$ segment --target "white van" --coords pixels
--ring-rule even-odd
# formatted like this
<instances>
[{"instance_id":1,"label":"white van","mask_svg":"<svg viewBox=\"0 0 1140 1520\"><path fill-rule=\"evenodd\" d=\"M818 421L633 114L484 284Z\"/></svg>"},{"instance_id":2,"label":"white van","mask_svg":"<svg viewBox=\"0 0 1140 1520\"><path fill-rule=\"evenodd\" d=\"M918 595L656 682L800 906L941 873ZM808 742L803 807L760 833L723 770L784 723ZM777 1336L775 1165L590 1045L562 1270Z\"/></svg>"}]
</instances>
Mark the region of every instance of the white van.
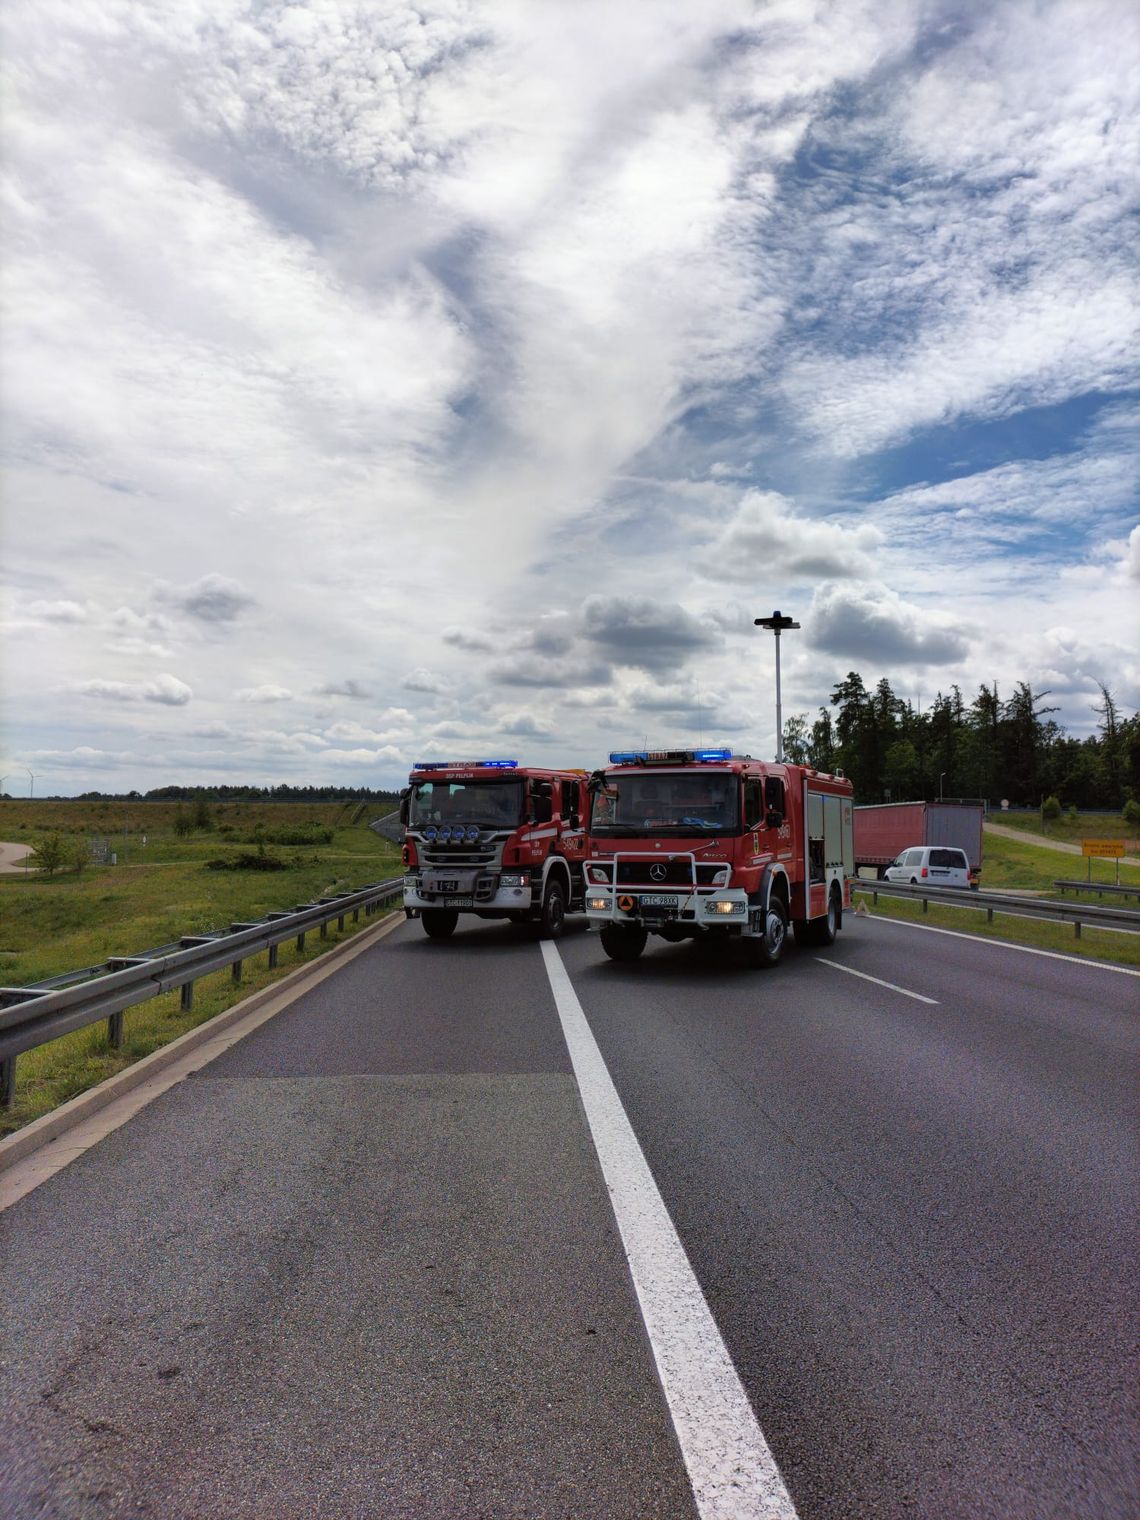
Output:
<instances>
[{"instance_id":1,"label":"white van","mask_svg":"<svg viewBox=\"0 0 1140 1520\"><path fill-rule=\"evenodd\" d=\"M968 858L963 850L947 846L923 846L909 848L903 851L884 873L886 881L977 890L977 883L972 874Z\"/></svg>"}]
</instances>

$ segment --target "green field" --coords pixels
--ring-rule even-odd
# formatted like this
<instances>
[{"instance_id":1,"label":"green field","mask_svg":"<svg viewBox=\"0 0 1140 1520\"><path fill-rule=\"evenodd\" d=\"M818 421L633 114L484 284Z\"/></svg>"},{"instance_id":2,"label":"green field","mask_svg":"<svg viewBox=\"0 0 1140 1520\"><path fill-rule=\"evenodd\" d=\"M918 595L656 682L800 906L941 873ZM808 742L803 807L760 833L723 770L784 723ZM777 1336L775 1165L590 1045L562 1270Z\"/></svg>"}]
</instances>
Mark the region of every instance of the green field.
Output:
<instances>
[{"instance_id":1,"label":"green field","mask_svg":"<svg viewBox=\"0 0 1140 1520\"><path fill-rule=\"evenodd\" d=\"M347 821L360 811L357 804L232 804L211 808L213 828L181 836L174 832L175 804L0 802L0 840L36 843L52 832L72 847L92 838L107 841L118 863L63 869L50 877L33 870L0 875L0 984L18 987L72 970L100 965L110 956L143 952L178 940L182 935L229 929L229 925L399 875L399 850L366 827L378 810L369 804L355 824ZM340 933L330 924L326 941L310 934L300 956L291 940L280 945L278 971L269 973L263 956L244 964L242 982L235 985L226 970L196 984L193 1012L182 1012L177 992L127 1010L122 1050L110 1050L104 1023L75 1033L18 1058L15 1108L0 1115L0 1134L14 1130L363 928L364 919ZM278 870L212 870L208 861L232 861L243 855L267 855L285 863ZM299 834L308 836L300 846L275 842Z\"/></svg>"},{"instance_id":2,"label":"green field","mask_svg":"<svg viewBox=\"0 0 1140 1520\"><path fill-rule=\"evenodd\" d=\"M1079 845L1083 839L1125 840L1127 854L1140 855L1140 840L1137 836L1136 825L1128 823L1121 814L1077 814L1075 819L1064 813L1059 819L1044 824L1039 813L1005 813L996 810L989 815L989 822L1055 841Z\"/></svg>"}]
</instances>

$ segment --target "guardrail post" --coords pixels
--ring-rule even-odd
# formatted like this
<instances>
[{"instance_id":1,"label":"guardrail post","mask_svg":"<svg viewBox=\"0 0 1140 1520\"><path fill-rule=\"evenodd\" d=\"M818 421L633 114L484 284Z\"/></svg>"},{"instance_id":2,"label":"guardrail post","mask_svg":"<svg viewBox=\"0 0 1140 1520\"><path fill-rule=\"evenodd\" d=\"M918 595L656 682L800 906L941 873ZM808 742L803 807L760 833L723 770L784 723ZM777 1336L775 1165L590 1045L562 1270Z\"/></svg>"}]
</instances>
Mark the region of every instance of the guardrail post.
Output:
<instances>
[{"instance_id":1,"label":"guardrail post","mask_svg":"<svg viewBox=\"0 0 1140 1520\"><path fill-rule=\"evenodd\" d=\"M121 1049L123 1033L123 1010L108 1016L108 1039L110 1047L116 1050Z\"/></svg>"},{"instance_id":2,"label":"guardrail post","mask_svg":"<svg viewBox=\"0 0 1140 1520\"><path fill-rule=\"evenodd\" d=\"M345 925L345 915L341 914L338 918L337 924L338 928L338 932L343 932Z\"/></svg>"},{"instance_id":3,"label":"guardrail post","mask_svg":"<svg viewBox=\"0 0 1140 1520\"><path fill-rule=\"evenodd\" d=\"M194 985L193 981L188 981L181 986L180 1007L182 1011L191 1011L193 1004L193 993Z\"/></svg>"},{"instance_id":4,"label":"guardrail post","mask_svg":"<svg viewBox=\"0 0 1140 1520\"><path fill-rule=\"evenodd\" d=\"M242 978L242 971L243 963L240 959L233 963L232 970L232 981L235 983L240 983Z\"/></svg>"},{"instance_id":5,"label":"guardrail post","mask_svg":"<svg viewBox=\"0 0 1140 1520\"><path fill-rule=\"evenodd\" d=\"M1081 923L1079 919L1074 921L1075 937L1078 941L1081 937Z\"/></svg>"},{"instance_id":6,"label":"guardrail post","mask_svg":"<svg viewBox=\"0 0 1140 1520\"><path fill-rule=\"evenodd\" d=\"M328 936L328 920L322 920L319 931L319 939L326 940Z\"/></svg>"},{"instance_id":7,"label":"guardrail post","mask_svg":"<svg viewBox=\"0 0 1140 1520\"><path fill-rule=\"evenodd\" d=\"M15 1097L15 1077L16 1057L12 1056L0 1063L0 1104L5 1110L10 1110L14 1107Z\"/></svg>"},{"instance_id":8,"label":"guardrail post","mask_svg":"<svg viewBox=\"0 0 1140 1520\"><path fill-rule=\"evenodd\" d=\"M305 941L305 933L303 932L297 936L296 943L296 949L298 953L302 953L304 951Z\"/></svg>"},{"instance_id":9,"label":"guardrail post","mask_svg":"<svg viewBox=\"0 0 1140 1520\"><path fill-rule=\"evenodd\" d=\"M994 915L994 910L992 906L987 909L987 922L992 924Z\"/></svg>"},{"instance_id":10,"label":"guardrail post","mask_svg":"<svg viewBox=\"0 0 1140 1520\"><path fill-rule=\"evenodd\" d=\"M355 908L353 912L352 918L354 923L359 923L359 918L360 912L359 908Z\"/></svg>"},{"instance_id":11,"label":"guardrail post","mask_svg":"<svg viewBox=\"0 0 1140 1520\"><path fill-rule=\"evenodd\" d=\"M268 967L272 969L276 968L278 963L278 945L275 943L268 947Z\"/></svg>"},{"instance_id":12,"label":"guardrail post","mask_svg":"<svg viewBox=\"0 0 1140 1520\"><path fill-rule=\"evenodd\" d=\"M929 903L929 897L923 897L922 902L923 913L926 914L928 913Z\"/></svg>"}]
</instances>

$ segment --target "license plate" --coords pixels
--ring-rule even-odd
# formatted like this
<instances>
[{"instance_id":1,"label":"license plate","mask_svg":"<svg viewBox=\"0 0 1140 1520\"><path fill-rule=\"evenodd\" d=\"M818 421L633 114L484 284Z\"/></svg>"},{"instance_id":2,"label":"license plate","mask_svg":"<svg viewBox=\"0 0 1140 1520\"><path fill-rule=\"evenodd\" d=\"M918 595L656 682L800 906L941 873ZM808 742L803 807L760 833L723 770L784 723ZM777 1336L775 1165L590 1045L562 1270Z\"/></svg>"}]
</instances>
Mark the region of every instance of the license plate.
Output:
<instances>
[{"instance_id":1,"label":"license plate","mask_svg":"<svg viewBox=\"0 0 1140 1520\"><path fill-rule=\"evenodd\" d=\"M678 909L679 901L677 895L651 894L642 894L640 900L641 908Z\"/></svg>"},{"instance_id":2,"label":"license plate","mask_svg":"<svg viewBox=\"0 0 1140 1520\"><path fill-rule=\"evenodd\" d=\"M474 900L472 896L448 896L443 899L443 906L456 908L467 907L472 907Z\"/></svg>"}]
</instances>

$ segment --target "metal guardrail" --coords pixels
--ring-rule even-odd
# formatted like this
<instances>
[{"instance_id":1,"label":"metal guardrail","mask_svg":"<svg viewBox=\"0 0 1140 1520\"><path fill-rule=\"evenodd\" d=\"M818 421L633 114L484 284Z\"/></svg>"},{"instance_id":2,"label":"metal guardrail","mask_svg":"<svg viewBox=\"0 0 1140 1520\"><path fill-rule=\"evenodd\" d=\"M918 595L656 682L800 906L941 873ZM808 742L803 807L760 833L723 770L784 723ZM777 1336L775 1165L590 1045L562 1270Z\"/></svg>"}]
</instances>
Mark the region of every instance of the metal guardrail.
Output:
<instances>
[{"instance_id":1,"label":"metal guardrail","mask_svg":"<svg viewBox=\"0 0 1140 1520\"><path fill-rule=\"evenodd\" d=\"M243 961L268 950L270 968L277 964L277 946L295 936L298 950L303 950L306 934L317 929L326 938L328 924L336 918L340 929L351 912L355 922L403 892L402 876L290 910L271 913L257 922L234 922L228 933L184 936L178 943L134 956L112 957L102 965L20 988L0 987L0 1103L10 1109L14 1100L16 1056L69 1032L106 1019L112 1049L121 1046L123 1010L180 987L182 1009L191 1009L195 980L229 966L235 982L240 981Z\"/></svg>"},{"instance_id":2,"label":"metal guardrail","mask_svg":"<svg viewBox=\"0 0 1140 1520\"><path fill-rule=\"evenodd\" d=\"M1063 894L1068 890L1076 892L1095 893L1099 896L1107 894L1111 897L1140 897L1140 886L1134 886L1076 880L1054 880L1053 886Z\"/></svg>"},{"instance_id":3,"label":"metal guardrail","mask_svg":"<svg viewBox=\"0 0 1140 1520\"><path fill-rule=\"evenodd\" d=\"M1005 915L1074 923L1075 938L1080 939L1082 925L1110 927L1128 932L1140 932L1140 911L1115 908L1089 903L1063 903L1048 899L1022 898L1002 893L918 886L900 883L852 880L852 892L870 893L875 903L880 895L922 900L924 913L928 913L929 901L934 901L961 908L986 911L987 922L992 922L995 912Z\"/></svg>"}]
</instances>

